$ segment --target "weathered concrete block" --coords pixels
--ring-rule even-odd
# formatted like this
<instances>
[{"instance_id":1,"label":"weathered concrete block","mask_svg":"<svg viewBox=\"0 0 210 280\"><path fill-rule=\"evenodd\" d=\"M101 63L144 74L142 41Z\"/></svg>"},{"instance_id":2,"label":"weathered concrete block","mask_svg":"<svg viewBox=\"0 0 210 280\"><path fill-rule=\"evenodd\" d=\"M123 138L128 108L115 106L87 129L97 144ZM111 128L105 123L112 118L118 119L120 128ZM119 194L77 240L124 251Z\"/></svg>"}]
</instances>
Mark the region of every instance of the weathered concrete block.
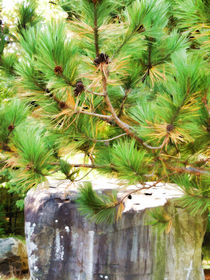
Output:
<instances>
[{"instance_id":1,"label":"weathered concrete block","mask_svg":"<svg viewBox=\"0 0 210 280\"><path fill-rule=\"evenodd\" d=\"M146 195L142 192L133 196L132 200L128 200L121 220L116 224L109 226L90 223L78 213L74 200L77 194L76 188L68 182L54 183L47 188L40 187L29 191L25 201L25 229L30 271L32 280L159 280L204 280L201 264L201 247L206 226L205 217L191 217L186 210L177 207L173 202L167 205L167 212L172 218L172 226L170 232L159 234L150 226L146 225L147 215L145 204L149 207L163 205L168 199L181 195L174 187L160 185L150 190L151 195Z\"/></svg>"}]
</instances>

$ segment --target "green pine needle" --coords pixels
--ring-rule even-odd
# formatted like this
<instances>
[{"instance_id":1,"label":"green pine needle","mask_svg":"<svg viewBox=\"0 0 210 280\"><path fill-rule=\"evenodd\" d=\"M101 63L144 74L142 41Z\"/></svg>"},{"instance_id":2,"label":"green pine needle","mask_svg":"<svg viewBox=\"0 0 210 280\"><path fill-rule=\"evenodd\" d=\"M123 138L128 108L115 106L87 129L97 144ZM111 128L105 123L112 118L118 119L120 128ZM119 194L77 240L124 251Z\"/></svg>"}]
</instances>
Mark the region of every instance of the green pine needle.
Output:
<instances>
[{"instance_id":1,"label":"green pine needle","mask_svg":"<svg viewBox=\"0 0 210 280\"><path fill-rule=\"evenodd\" d=\"M118 203L117 198L115 192L110 195L100 195L98 194L94 191L90 182L86 182L80 189L79 197L76 202L77 202L80 213L93 222L98 223L105 223L110 224L114 222L116 218L116 209L115 205Z\"/></svg>"}]
</instances>

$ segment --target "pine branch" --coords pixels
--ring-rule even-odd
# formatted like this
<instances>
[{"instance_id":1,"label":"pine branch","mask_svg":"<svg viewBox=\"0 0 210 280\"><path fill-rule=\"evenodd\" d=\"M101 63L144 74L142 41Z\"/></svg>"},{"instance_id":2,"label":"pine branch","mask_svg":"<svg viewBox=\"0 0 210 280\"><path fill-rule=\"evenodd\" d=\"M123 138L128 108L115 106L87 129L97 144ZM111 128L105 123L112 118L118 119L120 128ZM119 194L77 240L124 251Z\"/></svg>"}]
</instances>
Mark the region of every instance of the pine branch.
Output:
<instances>
[{"instance_id":1,"label":"pine branch","mask_svg":"<svg viewBox=\"0 0 210 280\"><path fill-rule=\"evenodd\" d=\"M86 90L86 92L90 93L97 96L101 96L104 97L104 94L103 93L99 93L93 92L89 90Z\"/></svg>"},{"instance_id":2,"label":"pine branch","mask_svg":"<svg viewBox=\"0 0 210 280\"><path fill-rule=\"evenodd\" d=\"M90 140L92 140L94 142L109 142L115 140L119 138L127 135L128 134L124 133L122 134L121 134L112 138L108 139L103 139L105 140L100 139L96 139L90 138Z\"/></svg>"},{"instance_id":3,"label":"pine branch","mask_svg":"<svg viewBox=\"0 0 210 280\"><path fill-rule=\"evenodd\" d=\"M71 167L80 168L87 168L96 169L105 168L109 167L110 169L110 166L104 165L88 164L73 164L69 163L67 164ZM52 162L51 165L54 166L58 166L61 164L58 162Z\"/></svg>"},{"instance_id":4,"label":"pine branch","mask_svg":"<svg viewBox=\"0 0 210 280\"><path fill-rule=\"evenodd\" d=\"M138 137L130 128L129 125L120 120L117 115L113 107L107 92L107 79L103 71L102 72L102 78L103 92L106 104L107 104L108 108L108 109L112 115L113 119L118 126L123 130L127 133L126 134L132 138L133 138L139 143L145 147L145 148L154 150L158 149L162 149L165 143L165 138L161 145L157 147L153 147L145 143L142 138Z\"/></svg>"},{"instance_id":5,"label":"pine branch","mask_svg":"<svg viewBox=\"0 0 210 280\"><path fill-rule=\"evenodd\" d=\"M120 110L118 116L118 118L120 118L123 112L125 103L128 96L128 94L130 90L126 89L128 90L125 90L125 94L122 100L121 107L120 105Z\"/></svg>"},{"instance_id":6,"label":"pine branch","mask_svg":"<svg viewBox=\"0 0 210 280\"><path fill-rule=\"evenodd\" d=\"M90 112L86 111L83 111L83 109L79 110L81 109L77 109L75 113L83 114L88 115L95 117L97 117L101 119L108 120L106 121L110 121L112 120L112 116L108 115L104 115Z\"/></svg>"},{"instance_id":7,"label":"pine branch","mask_svg":"<svg viewBox=\"0 0 210 280\"><path fill-rule=\"evenodd\" d=\"M97 117L104 120L110 121L112 120L112 116L110 115L105 115L94 113L87 111L83 111L83 109L81 108L76 108L76 106L74 107L69 105L65 102L60 100L54 95L53 96L53 100L57 102L59 106L63 108L64 109L68 109L72 110L74 114L82 114L89 115L95 117Z\"/></svg>"},{"instance_id":8,"label":"pine branch","mask_svg":"<svg viewBox=\"0 0 210 280\"><path fill-rule=\"evenodd\" d=\"M98 30L97 15L97 1L95 1L94 4L94 35L95 47L96 57L100 56L99 55L99 41Z\"/></svg>"},{"instance_id":9,"label":"pine branch","mask_svg":"<svg viewBox=\"0 0 210 280\"><path fill-rule=\"evenodd\" d=\"M118 200L117 196L113 193L110 195L103 195L105 194L100 195L95 191L93 189L90 183L86 183L81 189L80 187L80 193L79 197L76 201L79 207L79 211L89 219L93 220L97 223L112 223L119 219L122 214L124 207L124 201L129 198L132 198L132 194L139 192L146 189L147 190L153 188L161 181L159 180L147 187L145 183L141 187L129 192L124 196Z\"/></svg>"},{"instance_id":10,"label":"pine branch","mask_svg":"<svg viewBox=\"0 0 210 280\"><path fill-rule=\"evenodd\" d=\"M198 168L192 167L175 167L171 165L170 165L165 162L166 165L169 170L173 170L177 172L178 173L185 173L198 175L203 174L209 174L210 176L210 172L209 171Z\"/></svg>"},{"instance_id":11,"label":"pine branch","mask_svg":"<svg viewBox=\"0 0 210 280\"><path fill-rule=\"evenodd\" d=\"M152 67L151 57L152 47L152 38L147 37L148 41L149 39L148 48L148 63L147 67L148 66L147 70L142 79L142 82L143 84L146 79L148 75L149 77L150 70Z\"/></svg>"},{"instance_id":12,"label":"pine branch","mask_svg":"<svg viewBox=\"0 0 210 280\"><path fill-rule=\"evenodd\" d=\"M107 166L91 164L68 164L72 167L87 168L95 169L100 168L107 168Z\"/></svg>"}]
</instances>

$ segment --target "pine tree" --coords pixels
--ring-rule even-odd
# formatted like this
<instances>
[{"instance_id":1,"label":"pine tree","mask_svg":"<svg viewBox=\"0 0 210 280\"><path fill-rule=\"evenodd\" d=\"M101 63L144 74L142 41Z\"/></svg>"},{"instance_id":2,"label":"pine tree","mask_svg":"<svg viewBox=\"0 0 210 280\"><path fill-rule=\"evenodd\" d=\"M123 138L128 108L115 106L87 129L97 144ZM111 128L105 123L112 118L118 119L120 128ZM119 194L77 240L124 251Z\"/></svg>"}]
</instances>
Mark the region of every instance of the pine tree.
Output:
<instances>
[{"instance_id":1,"label":"pine tree","mask_svg":"<svg viewBox=\"0 0 210 280\"><path fill-rule=\"evenodd\" d=\"M80 178L79 170L90 169L122 179L124 184L143 184L147 181L176 183L183 188L185 195L179 203L190 209L192 214L207 212L209 207L209 134L210 130L208 76L208 21L209 9L207 1L201 0L123 0L91 0L53 1L52 5L60 6L67 14L66 19L52 20L43 20L37 12L35 1L26 0L20 5L17 26L12 32L5 31L5 25L1 23L1 34L0 59L3 89L7 90L8 79L16 97L2 103L0 114L0 133L1 165L9 170L15 189L24 194L30 188L44 181L56 172L61 172L68 179L73 181ZM98 195L88 183L81 186L78 202L81 213L97 222L112 222L120 217L124 201L132 197L131 192L119 201L115 193L108 195ZM84 154L84 163L69 164L64 155L75 151ZM8 32L7 38L15 40L17 51L16 55L7 52L5 36Z\"/></svg>"}]
</instances>

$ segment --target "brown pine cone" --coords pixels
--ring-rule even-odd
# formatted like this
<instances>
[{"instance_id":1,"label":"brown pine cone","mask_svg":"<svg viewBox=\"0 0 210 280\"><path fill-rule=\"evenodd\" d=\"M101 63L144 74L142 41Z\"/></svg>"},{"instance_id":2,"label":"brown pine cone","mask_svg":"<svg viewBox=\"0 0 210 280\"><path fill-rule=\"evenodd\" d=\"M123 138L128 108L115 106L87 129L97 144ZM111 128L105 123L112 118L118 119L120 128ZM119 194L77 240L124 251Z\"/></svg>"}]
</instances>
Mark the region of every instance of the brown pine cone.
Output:
<instances>
[{"instance_id":1,"label":"brown pine cone","mask_svg":"<svg viewBox=\"0 0 210 280\"><path fill-rule=\"evenodd\" d=\"M55 66L54 71L56 75L59 75L63 73L63 71L62 67L58 65L59 66Z\"/></svg>"}]
</instances>

